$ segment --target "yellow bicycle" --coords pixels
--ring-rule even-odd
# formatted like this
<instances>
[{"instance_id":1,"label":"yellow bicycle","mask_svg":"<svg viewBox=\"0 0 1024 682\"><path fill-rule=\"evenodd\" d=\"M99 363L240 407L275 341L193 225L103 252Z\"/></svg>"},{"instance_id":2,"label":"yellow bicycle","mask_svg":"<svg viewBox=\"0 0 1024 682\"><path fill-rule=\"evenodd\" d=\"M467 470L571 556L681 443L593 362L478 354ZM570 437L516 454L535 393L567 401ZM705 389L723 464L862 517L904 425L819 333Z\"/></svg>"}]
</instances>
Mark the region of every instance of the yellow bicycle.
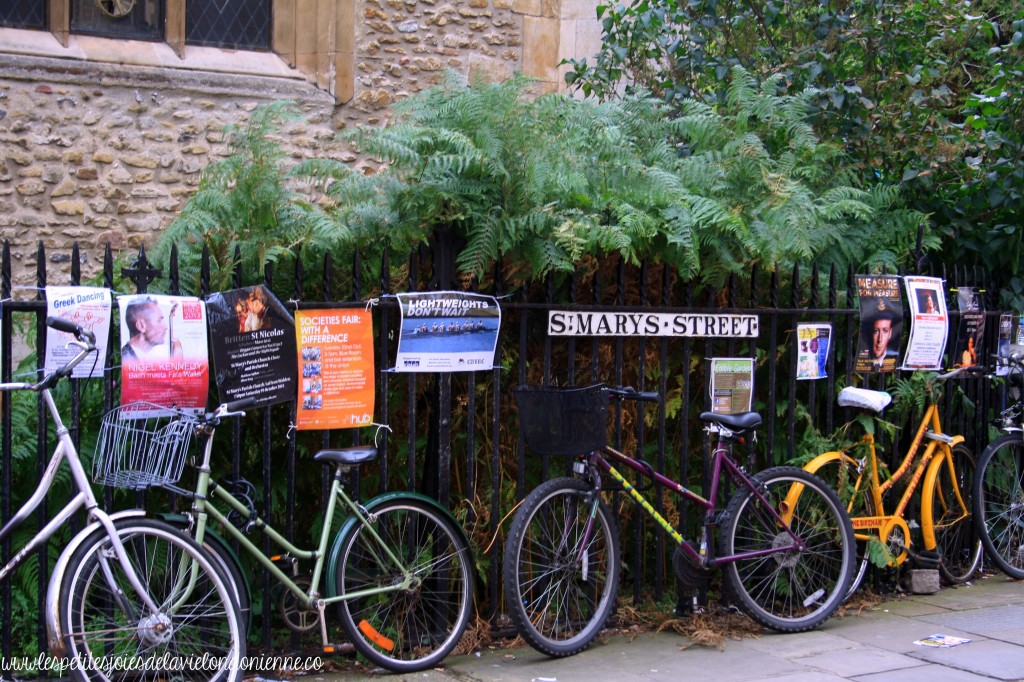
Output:
<instances>
[{"instance_id":1,"label":"yellow bicycle","mask_svg":"<svg viewBox=\"0 0 1024 682\"><path fill-rule=\"evenodd\" d=\"M862 583L870 563L868 544L876 541L886 548L887 565L896 567L912 557L921 566L937 566L943 579L952 584L970 580L982 562L982 545L972 521L972 485L976 461L961 435L947 435L942 429L936 395L925 410L914 437L899 466L889 474L879 462L873 433L866 432L858 442L843 450L823 453L813 458L803 468L831 482L847 506L859 546L860 566L847 596L851 595ZM838 395L839 406L857 408L879 415L891 401L889 393L847 386ZM919 523L923 552L912 544L911 524L907 519L908 508L919 485L921 487ZM888 512L885 503L888 492L909 473L909 479L895 506ZM943 381L965 370L959 369L937 377Z\"/></svg>"}]
</instances>

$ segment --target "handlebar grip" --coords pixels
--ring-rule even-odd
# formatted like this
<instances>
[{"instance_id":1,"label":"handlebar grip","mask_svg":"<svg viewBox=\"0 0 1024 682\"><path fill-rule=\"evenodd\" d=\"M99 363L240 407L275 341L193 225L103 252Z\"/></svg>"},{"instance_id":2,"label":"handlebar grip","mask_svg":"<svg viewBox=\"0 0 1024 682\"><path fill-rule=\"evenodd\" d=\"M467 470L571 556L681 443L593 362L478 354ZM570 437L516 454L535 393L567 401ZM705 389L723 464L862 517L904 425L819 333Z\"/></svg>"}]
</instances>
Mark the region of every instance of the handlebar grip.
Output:
<instances>
[{"instance_id":1,"label":"handlebar grip","mask_svg":"<svg viewBox=\"0 0 1024 682\"><path fill-rule=\"evenodd\" d=\"M90 351L95 349L95 337L94 333L81 327L70 321L59 317L48 316L46 319L46 325L58 331L72 334L79 341L87 344Z\"/></svg>"},{"instance_id":2,"label":"handlebar grip","mask_svg":"<svg viewBox=\"0 0 1024 682\"><path fill-rule=\"evenodd\" d=\"M78 325L68 320L58 317L48 316L46 319L46 325L56 330L72 334L77 338L81 338L82 330Z\"/></svg>"},{"instance_id":3,"label":"handlebar grip","mask_svg":"<svg viewBox=\"0 0 1024 682\"><path fill-rule=\"evenodd\" d=\"M257 404L257 399L253 397L247 397L238 400L225 403L223 407L225 412L231 413L234 412L242 412L247 410Z\"/></svg>"},{"instance_id":4,"label":"handlebar grip","mask_svg":"<svg viewBox=\"0 0 1024 682\"><path fill-rule=\"evenodd\" d=\"M661 395L657 392L649 392L637 391L631 387L610 388L610 393L617 398L645 402L661 402Z\"/></svg>"}]
</instances>

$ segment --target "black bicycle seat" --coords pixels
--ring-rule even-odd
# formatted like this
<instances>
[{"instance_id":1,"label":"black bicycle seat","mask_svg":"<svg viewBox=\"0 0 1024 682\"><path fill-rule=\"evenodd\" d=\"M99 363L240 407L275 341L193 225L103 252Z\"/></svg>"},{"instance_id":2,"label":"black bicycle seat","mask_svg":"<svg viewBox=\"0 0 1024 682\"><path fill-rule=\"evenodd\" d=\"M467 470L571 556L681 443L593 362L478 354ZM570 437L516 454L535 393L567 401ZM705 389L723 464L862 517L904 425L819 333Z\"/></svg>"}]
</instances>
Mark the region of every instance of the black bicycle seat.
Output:
<instances>
[{"instance_id":1,"label":"black bicycle seat","mask_svg":"<svg viewBox=\"0 0 1024 682\"><path fill-rule=\"evenodd\" d=\"M322 450L315 454L313 458L315 462L327 465L354 465L374 461L377 457L377 448L369 446L357 446L339 449Z\"/></svg>"},{"instance_id":2,"label":"black bicycle seat","mask_svg":"<svg viewBox=\"0 0 1024 682\"><path fill-rule=\"evenodd\" d=\"M746 412L734 414L720 414L712 412L702 412L699 417L701 421L715 423L723 426L735 432L744 432L758 428L762 424L762 419L759 413L755 412Z\"/></svg>"}]
</instances>

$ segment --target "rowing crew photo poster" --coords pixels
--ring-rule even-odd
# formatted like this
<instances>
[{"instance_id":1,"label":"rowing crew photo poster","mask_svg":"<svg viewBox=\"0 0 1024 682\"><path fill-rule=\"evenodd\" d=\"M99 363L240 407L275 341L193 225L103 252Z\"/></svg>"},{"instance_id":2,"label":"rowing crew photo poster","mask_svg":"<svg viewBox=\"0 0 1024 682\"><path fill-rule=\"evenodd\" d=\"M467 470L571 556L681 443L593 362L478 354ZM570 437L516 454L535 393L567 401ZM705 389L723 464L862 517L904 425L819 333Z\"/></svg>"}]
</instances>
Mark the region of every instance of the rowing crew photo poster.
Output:
<instances>
[{"instance_id":1,"label":"rowing crew photo poster","mask_svg":"<svg viewBox=\"0 0 1024 682\"><path fill-rule=\"evenodd\" d=\"M432 292L397 294L401 313L401 327L394 371L401 372L441 372L491 370L502 316L497 300L492 296L466 292L440 291Z\"/></svg>"}]
</instances>

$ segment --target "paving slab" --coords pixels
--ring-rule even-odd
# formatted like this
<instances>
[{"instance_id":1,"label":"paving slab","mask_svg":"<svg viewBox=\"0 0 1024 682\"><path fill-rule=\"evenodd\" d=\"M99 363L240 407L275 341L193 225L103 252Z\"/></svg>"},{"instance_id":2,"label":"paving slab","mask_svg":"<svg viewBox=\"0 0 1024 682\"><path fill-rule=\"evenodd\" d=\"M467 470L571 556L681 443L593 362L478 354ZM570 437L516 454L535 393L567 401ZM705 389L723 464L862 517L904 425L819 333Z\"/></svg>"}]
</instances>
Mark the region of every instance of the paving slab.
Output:
<instances>
[{"instance_id":1,"label":"paving slab","mask_svg":"<svg viewBox=\"0 0 1024 682\"><path fill-rule=\"evenodd\" d=\"M854 677L848 679L858 682L907 682L911 680L920 680L928 682L993 682L992 678L966 671L944 667L940 665L927 665L912 669L913 676L908 675L908 670L889 671L875 674Z\"/></svg>"},{"instance_id":2,"label":"paving slab","mask_svg":"<svg viewBox=\"0 0 1024 682\"><path fill-rule=\"evenodd\" d=\"M925 679L916 676L916 671L906 670L923 666L922 661L902 654L870 647L858 647L817 654L799 659L795 662L811 668L831 672L845 679L866 674L891 671L903 671L907 676L914 675L916 679Z\"/></svg>"},{"instance_id":3,"label":"paving slab","mask_svg":"<svg viewBox=\"0 0 1024 682\"><path fill-rule=\"evenodd\" d=\"M920 620L933 623L940 626L957 628L963 631L975 633L988 638L1024 646L1024 603L1018 604L1014 603L1003 606L998 606L967 611L949 612L924 615Z\"/></svg>"},{"instance_id":4,"label":"paving slab","mask_svg":"<svg viewBox=\"0 0 1024 682\"><path fill-rule=\"evenodd\" d=\"M827 652L860 647L860 643L842 636L821 630L817 630L796 635L787 633L770 633L758 638L753 638L745 641L745 645L752 649L763 653L788 659L799 658Z\"/></svg>"},{"instance_id":5,"label":"paving slab","mask_svg":"<svg viewBox=\"0 0 1024 682\"><path fill-rule=\"evenodd\" d=\"M952 668L975 673L996 679L1016 682L1024 678L1024 650L1019 646L998 641L981 639L947 649L921 647L919 651L909 655L917 659L938 664L946 668Z\"/></svg>"}]
</instances>

